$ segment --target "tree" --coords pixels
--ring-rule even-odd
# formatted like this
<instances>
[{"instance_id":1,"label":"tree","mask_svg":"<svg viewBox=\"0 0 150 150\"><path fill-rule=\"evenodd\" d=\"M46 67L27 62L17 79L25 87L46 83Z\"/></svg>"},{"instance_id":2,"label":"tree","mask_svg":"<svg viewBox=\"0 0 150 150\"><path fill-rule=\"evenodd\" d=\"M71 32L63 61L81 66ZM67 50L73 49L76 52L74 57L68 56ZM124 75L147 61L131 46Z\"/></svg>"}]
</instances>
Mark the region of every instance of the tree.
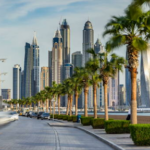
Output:
<instances>
[{"instance_id":1,"label":"tree","mask_svg":"<svg viewBox=\"0 0 150 150\"><path fill-rule=\"evenodd\" d=\"M40 99L42 100L42 104L43 110L44 110L46 98L46 92L47 91L44 90L40 91Z\"/></svg>"},{"instance_id":2,"label":"tree","mask_svg":"<svg viewBox=\"0 0 150 150\"><path fill-rule=\"evenodd\" d=\"M133 4L136 5L141 5L146 4L150 5L150 0L133 0Z\"/></svg>"},{"instance_id":3,"label":"tree","mask_svg":"<svg viewBox=\"0 0 150 150\"><path fill-rule=\"evenodd\" d=\"M75 114L77 117L78 113L78 102L79 94L80 94L82 90L82 86L81 83L82 81L79 75L79 71L80 73L79 69L80 70L77 66L74 70L74 73L72 77L73 88L75 96Z\"/></svg>"},{"instance_id":4,"label":"tree","mask_svg":"<svg viewBox=\"0 0 150 150\"><path fill-rule=\"evenodd\" d=\"M97 90L97 86L98 87L101 80L100 75L99 77L98 71L100 66L100 62L99 61L98 56L93 49L87 50L87 52L91 54L92 54L93 58L90 59L85 65L86 69L87 69L89 70L89 74L91 78L91 83L93 86L93 96L94 100L93 98L94 110L94 117L96 120L97 116L97 92L96 94Z\"/></svg>"},{"instance_id":5,"label":"tree","mask_svg":"<svg viewBox=\"0 0 150 150\"><path fill-rule=\"evenodd\" d=\"M141 7L141 6L131 4L125 11L125 15L119 17L113 16L111 20L106 24L105 29L106 29L103 35L103 36L107 35L111 35L110 39L109 40L106 45L106 49L108 50L112 50L119 47L126 45L127 45L128 64L127 69L128 67L131 75L131 86L132 84L131 90L132 88L131 95L131 120L132 124L137 124L137 110L136 91L136 83L137 73L137 69L139 62L138 60L139 52L148 48L148 41L150 38L150 16L149 14L150 12L146 12L144 13Z\"/></svg>"},{"instance_id":6,"label":"tree","mask_svg":"<svg viewBox=\"0 0 150 150\"><path fill-rule=\"evenodd\" d=\"M89 86L91 86L90 78L89 74L90 74L89 70L86 68L81 67L79 71L79 75L81 78L81 84L84 88L84 116L87 117L88 117L87 107L89 106L87 106L88 102L88 96Z\"/></svg>"}]
</instances>

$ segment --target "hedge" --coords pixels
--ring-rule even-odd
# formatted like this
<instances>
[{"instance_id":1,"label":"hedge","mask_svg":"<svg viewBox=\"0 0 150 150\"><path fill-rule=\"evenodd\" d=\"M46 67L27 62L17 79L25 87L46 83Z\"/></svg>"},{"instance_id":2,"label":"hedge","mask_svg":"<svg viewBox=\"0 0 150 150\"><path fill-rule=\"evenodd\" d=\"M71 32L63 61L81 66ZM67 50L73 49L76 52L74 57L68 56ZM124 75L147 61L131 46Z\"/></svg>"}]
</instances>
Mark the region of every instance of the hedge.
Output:
<instances>
[{"instance_id":1,"label":"hedge","mask_svg":"<svg viewBox=\"0 0 150 150\"><path fill-rule=\"evenodd\" d=\"M126 133L130 133L129 124L130 126L130 121L124 120L108 120L110 121L105 121L105 125L104 123L106 133L111 134L115 134Z\"/></svg>"},{"instance_id":2,"label":"hedge","mask_svg":"<svg viewBox=\"0 0 150 150\"><path fill-rule=\"evenodd\" d=\"M68 120L68 115L63 115L63 120Z\"/></svg>"},{"instance_id":3,"label":"hedge","mask_svg":"<svg viewBox=\"0 0 150 150\"><path fill-rule=\"evenodd\" d=\"M131 137L135 145L142 146L150 146L150 124L138 124L134 125L130 125L130 129Z\"/></svg>"},{"instance_id":4,"label":"hedge","mask_svg":"<svg viewBox=\"0 0 150 150\"><path fill-rule=\"evenodd\" d=\"M58 119L58 114L54 114L54 119Z\"/></svg>"},{"instance_id":5,"label":"hedge","mask_svg":"<svg viewBox=\"0 0 150 150\"><path fill-rule=\"evenodd\" d=\"M91 124L94 129L104 129L104 126L105 120L106 119L102 118L93 119L95 118L91 119ZM112 120L114 119L110 119L108 120Z\"/></svg>"},{"instance_id":6,"label":"hedge","mask_svg":"<svg viewBox=\"0 0 150 150\"><path fill-rule=\"evenodd\" d=\"M72 116L73 119L72 120L73 122L77 122L77 116Z\"/></svg>"},{"instance_id":7,"label":"hedge","mask_svg":"<svg viewBox=\"0 0 150 150\"><path fill-rule=\"evenodd\" d=\"M91 120L92 120L93 117L81 117L81 122L83 126L87 126L92 124Z\"/></svg>"},{"instance_id":8,"label":"hedge","mask_svg":"<svg viewBox=\"0 0 150 150\"><path fill-rule=\"evenodd\" d=\"M72 116L68 116L68 121L72 121L73 119L73 117Z\"/></svg>"},{"instance_id":9,"label":"hedge","mask_svg":"<svg viewBox=\"0 0 150 150\"><path fill-rule=\"evenodd\" d=\"M63 119L63 115L58 115L58 119Z\"/></svg>"}]
</instances>

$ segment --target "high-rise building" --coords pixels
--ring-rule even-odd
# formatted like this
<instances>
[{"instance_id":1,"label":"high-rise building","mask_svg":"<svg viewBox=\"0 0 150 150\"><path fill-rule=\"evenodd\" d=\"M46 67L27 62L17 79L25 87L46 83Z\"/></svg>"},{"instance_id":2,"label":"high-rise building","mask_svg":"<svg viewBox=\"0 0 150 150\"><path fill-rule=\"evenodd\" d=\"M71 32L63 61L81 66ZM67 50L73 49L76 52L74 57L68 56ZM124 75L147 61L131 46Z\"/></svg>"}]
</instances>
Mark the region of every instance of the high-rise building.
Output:
<instances>
[{"instance_id":1,"label":"high-rise building","mask_svg":"<svg viewBox=\"0 0 150 150\"><path fill-rule=\"evenodd\" d=\"M141 72L140 77L141 79L140 78L141 82L141 102L143 106L150 107L150 58L149 60L150 56L150 44L148 48L146 51L142 51L141 54Z\"/></svg>"},{"instance_id":2,"label":"high-rise building","mask_svg":"<svg viewBox=\"0 0 150 150\"><path fill-rule=\"evenodd\" d=\"M75 51L77 52L72 53L72 63L75 69L76 66L77 67L82 67L82 55L80 51ZM80 94L78 100L78 108L82 108L83 105L82 100L82 94Z\"/></svg>"},{"instance_id":3,"label":"high-rise building","mask_svg":"<svg viewBox=\"0 0 150 150\"><path fill-rule=\"evenodd\" d=\"M140 107L142 105L141 100L141 86L140 81L141 80L137 79L137 106Z\"/></svg>"},{"instance_id":4,"label":"high-rise building","mask_svg":"<svg viewBox=\"0 0 150 150\"><path fill-rule=\"evenodd\" d=\"M76 67L82 67L82 55L80 51L75 51L77 52L72 53L72 64L74 65L74 69Z\"/></svg>"},{"instance_id":5,"label":"high-rise building","mask_svg":"<svg viewBox=\"0 0 150 150\"><path fill-rule=\"evenodd\" d=\"M52 87L52 51L48 51L48 60L49 74L49 86Z\"/></svg>"},{"instance_id":6,"label":"high-rise building","mask_svg":"<svg viewBox=\"0 0 150 150\"><path fill-rule=\"evenodd\" d=\"M63 65L67 63L70 63L70 25L69 27L68 23L66 19L64 19L61 26L60 30L62 38L62 54L63 52L62 57L63 61Z\"/></svg>"},{"instance_id":7,"label":"high-rise building","mask_svg":"<svg viewBox=\"0 0 150 150\"><path fill-rule=\"evenodd\" d=\"M119 73L117 72L115 76L113 77L115 78L109 78L108 88L109 86L108 95L108 106L111 106L109 107L113 106L117 106L118 104L118 97L119 91L118 93L119 89L119 82L118 84Z\"/></svg>"},{"instance_id":8,"label":"high-rise building","mask_svg":"<svg viewBox=\"0 0 150 150\"><path fill-rule=\"evenodd\" d=\"M117 105L121 106L126 105L125 94L125 88L123 84L120 84L119 87L119 99L118 103L120 103Z\"/></svg>"},{"instance_id":9,"label":"high-rise building","mask_svg":"<svg viewBox=\"0 0 150 150\"><path fill-rule=\"evenodd\" d=\"M73 65L69 63L66 63L64 66L64 75L65 79L70 78L73 74ZM62 101L61 106L67 107L65 106L67 106L68 96L69 95L65 95L62 99Z\"/></svg>"},{"instance_id":10,"label":"high-rise building","mask_svg":"<svg viewBox=\"0 0 150 150\"><path fill-rule=\"evenodd\" d=\"M11 89L1 89L2 97L3 99L8 100L6 99L11 99Z\"/></svg>"},{"instance_id":11,"label":"high-rise building","mask_svg":"<svg viewBox=\"0 0 150 150\"><path fill-rule=\"evenodd\" d=\"M47 88L49 85L49 67L41 67L40 79L41 77L40 83L41 87L40 85L40 90L44 90L46 86Z\"/></svg>"},{"instance_id":12,"label":"high-rise building","mask_svg":"<svg viewBox=\"0 0 150 150\"><path fill-rule=\"evenodd\" d=\"M84 67L86 62L93 56L87 52L87 50L92 48L93 50L94 48L94 31L92 25L93 24L89 21L88 20L85 24L83 31L83 53L82 51L83 55L82 62L82 66ZM93 108L93 88L92 85L89 89L88 96L88 106L89 108ZM82 92L82 101L84 101L84 95Z\"/></svg>"},{"instance_id":13,"label":"high-rise building","mask_svg":"<svg viewBox=\"0 0 150 150\"><path fill-rule=\"evenodd\" d=\"M26 43L25 46L25 51L24 66L24 93L23 91L24 95L25 98L33 96L32 95L32 89L31 91L32 87L31 89L32 85L32 78L33 62L33 48L32 50L29 43Z\"/></svg>"},{"instance_id":14,"label":"high-rise building","mask_svg":"<svg viewBox=\"0 0 150 150\"><path fill-rule=\"evenodd\" d=\"M126 68L125 71L125 79L126 93L126 105L131 105L131 77L130 72L128 68ZM126 60L128 60L128 54L126 50Z\"/></svg>"},{"instance_id":15,"label":"high-rise building","mask_svg":"<svg viewBox=\"0 0 150 150\"><path fill-rule=\"evenodd\" d=\"M52 54L52 81L54 81L58 84L59 82L60 84L62 80L61 75L62 77L62 38L60 33L61 32L57 30L53 39L53 43Z\"/></svg>"},{"instance_id":16,"label":"high-rise building","mask_svg":"<svg viewBox=\"0 0 150 150\"><path fill-rule=\"evenodd\" d=\"M101 107L102 106L104 106L104 91L103 84L101 81L99 84L99 87L97 87L97 105ZM103 48L102 44L98 38L94 46L94 50L96 54L100 53L104 53L104 46ZM101 63L100 65L102 65Z\"/></svg>"},{"instance_id":17,"label":"high-rise building","mask_svg":"<svg viewBox=\"0 0 150 150\"><path fill-rule=\"evenodd\" d=\"M22 71L21 74L21 98L25 97L25 90L24 77L24 71Z\"/></svg>"},{"instance_id":18,"label":"high-rise building","mask_svg":"<svg viewBox=\"0 0 150 150\"><path fill-rule=\"evenodd\" d=\"M21 69L20 65L16 64L13 68L13 99L20 99L21 97Z\"/></svg>"},{"instance_id":19,"label":"high-rise building","mask_svg":"<svg viewBox=\"0 0 150 150\"><path fill-rule=\"evenodd\" d=\"M32 42L31 49L33 52L33 67L32 74L33 72L32 77L32 96L36 95L39 91L39 70L40 72L39 67L40 63L39 65L40 61L39 63L39 47L37 39L35 33L34 34L33 40Z\"/></svg>"}]
</instances>

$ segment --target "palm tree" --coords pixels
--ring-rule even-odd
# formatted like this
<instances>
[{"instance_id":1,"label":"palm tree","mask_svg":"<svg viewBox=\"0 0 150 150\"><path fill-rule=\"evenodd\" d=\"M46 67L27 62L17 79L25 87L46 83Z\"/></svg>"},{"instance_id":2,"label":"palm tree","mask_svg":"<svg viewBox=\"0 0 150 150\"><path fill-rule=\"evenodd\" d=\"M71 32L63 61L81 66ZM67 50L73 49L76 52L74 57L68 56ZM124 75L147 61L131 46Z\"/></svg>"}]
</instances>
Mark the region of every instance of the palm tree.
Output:
<instances>
[{"instance_id":1,"label":"palm tree","mask_svg":"<svg viewBox=\"0 0 150 150\"><path fill-rule=\"evenodd\" d=\"M26 100L26 105L29 105L29 110L31 111L32 100L31 97L27 97Z\"/></svg>"},{"instance_id":2,"label":"palm tree","mask_svg":"<svg viewBox=\"0 0 150 150\"><path fill-rule=\"evenodd\" d=\"M100 69L100 77L102 78L104 89L104 96L105 112L105 120L106 120L110 119L108 117L108 105L107 94L108 82L110 77L113 78L116 74L117 72L122 71L123 71L123 65L127 64L126 63L126 60L122 57L120 57L115 54L111 54L111 58L112 59L108 60L108 52L99 54L100 56L100 64L101 62Z\"/></svg>"},{"instance_id":3,"label":"palm tree","mask_svg":"<svg viewBox=\"0 0 150 150\"><path fill-rule=\"evenodd\" d=\"M74 70L74 73L72 77L73 88L75 95L75 114L77 117L78 113L78 102L79 94L80 94L82 90L81 79L79 75L79 71L78 73L79 69L77 66Z\"/></svg>"},{"instance_id":4,"label":"palm tree","mask_svg":"<svg viewBox=\"0 0 150 150\"><path fill-rule=\"evenodd\" d=\"M82 80L81 84L84 88L84 116L87 117L88 117L87 107L89 106L87 106L88 102L88 95L89 87L91 86L90 77L89 73L90 75L90 73L88 69L86 68L81 67L79 73L80 78L81 76L81 82Z\"/></svg>"},{"instance_id":5,"label":"palm tree","mask_svg":"<svg viewBox=\"0 0 150 150\"><path fill-rule=\"evenodd\" d=\"M136 91L136 83L137 73L137 69L139 62L138 60L139 52L148 48L148 41L150 37L150 29L149 31L150 25L150 17L149 12L144 13L141 7L142 6L138 6L130 5L125 11L125 15L123 16L118 16L120 17L113 16L111 20L107 23L105 27L106 29L103 35L103 36L107 35L111 35L110 39L109 40L106 45L107 50L112 50L121 46L126 45L127 45L128 63L127 69L128 67L130 72L131 74L131 86L132 84L131 91L131 120L132 124L137 124L137 110Z\"/></svg>"},{"instance_id":6,"label":"palm tree","mask_svg":"<svg viewBox=\"0 0 150 150\"><path fill-rule=\"evenodd\" d=\"M136 5L141 5L146 4L150 5L150 0L133 0L133 4Z\"/></svg>"},{"instance_id":7,"label":"palm tree","mask_svg":"<svg viewBox=\"0 0 150 150\"><path fill-rule=\"evenodd\" d=\"M41 91L40 92L40 99L42 100L42 104L43 106L42 105L43 109L44 110L46 98L46 92L47 91L43 90Z\"/></svg>"},{"instance_id":8,"label":"palm tree","mask_svg":"<svg viewBox=\"0 0 150 150\"><path fill-rule=\"evenodd\" d=\"M47 95L48 100L49 98L50 110L50 114L52 114L51 103L52 97L53 99L52 87L45 87L45 88Z\"/></svg>"},{"instance_id":9,"label":"palm tree","mask_svg":"<svg viewBox=\"0 0 150 150\"><path fill-rule=\"evenodd\" d=\"M93 58L90 59L85 65L86 69L90 70L89 71L89 74L91 78L91 83L93 86L93 92L94 100L93 98L94 110L94 117L96 120L97 116L97 98L96 100L97 96L97 92L96 94L97 90L97 86L98 87L101 80L100 76L99 76L98 72L100 65L99 58L98 60L97 55L93 49L87 50L87 52L91 54L92 54Z\"/></svg>"},{"instance_id":10,"label":"palm tree","mask_svg":"<svg viewBox=\"0 0 150 150\"><path fill-rule=\"evenodd\" d=\"M11 100L13 105L16 105L16 111L17 109L18 100L17 99L13 99Z\"/></svg>"}]
</instances>

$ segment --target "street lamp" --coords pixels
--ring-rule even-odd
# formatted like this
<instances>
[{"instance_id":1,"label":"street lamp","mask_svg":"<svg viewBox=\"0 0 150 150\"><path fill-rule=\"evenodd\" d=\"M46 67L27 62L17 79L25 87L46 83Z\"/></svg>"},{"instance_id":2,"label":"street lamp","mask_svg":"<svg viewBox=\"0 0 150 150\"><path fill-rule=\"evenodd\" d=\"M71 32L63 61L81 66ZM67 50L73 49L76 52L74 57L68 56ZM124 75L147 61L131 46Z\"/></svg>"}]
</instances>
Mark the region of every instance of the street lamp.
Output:
<instances>
[{"instance_id":1,"label":"street lamp","mask_svg":"<svg viewBox=\"0 0 150 150\"><path fill-rule=\"evenodd\" d=\"M54 104L55 100L53 99L52 98L53 108L53 121L54 119Z\"/></svg>"},{"instance_id":2,"label":"street lamp","mask_svg":"<svg viewBox=\"0 0 150 150\"><path fill-rule=\"evenodd\" d=\"M7 59L4 58L0 59L0 61L5 62L5 60Z\"/></svg>"},{"instance_id":3,"label":"street lamp","mask_svg":"<svg viewBox=\"0 0 150 150\"><path fill-rule=\"evenodd\" d=\"M0 77L2 75L6 75L8 73L6 72L2 72L4 73L0 73ZM4 80L0 80L0 82L4 82ZM1 94L1 90L0 92Z\"/></svg>"}]
</instances>

